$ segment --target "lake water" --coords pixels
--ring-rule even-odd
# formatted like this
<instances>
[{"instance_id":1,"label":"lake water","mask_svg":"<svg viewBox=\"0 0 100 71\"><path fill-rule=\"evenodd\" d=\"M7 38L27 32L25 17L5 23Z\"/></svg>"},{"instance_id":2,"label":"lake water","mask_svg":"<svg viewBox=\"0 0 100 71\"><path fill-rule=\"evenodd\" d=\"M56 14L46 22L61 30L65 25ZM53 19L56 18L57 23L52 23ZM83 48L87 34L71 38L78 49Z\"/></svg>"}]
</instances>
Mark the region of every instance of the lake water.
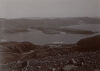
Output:
<instances>
[{"instance_id":1,"label":"lake water","mask_svg":"<svg viewBox=\"0 0 100 71\"><path fill-rule=\"evenodd\" d=\"M49 32L48 30L48 29L41 30L34 28L27 28L28 32L21 32L17 33L19 32L13 33L7 33L3 32L5 33L1 32L0 34L1 34L0 36L1 42L12 41L29 41L35 44L39 44L42 45L47 44L58 43L71 44L75 43L81 39L84 38L92 36L99 34L100 34L100 24L86 24L82 23L82 24L71 25L65 26L59 26L58 28L77 30L88 31L97 32L93 34L84 34L74 33L68 32L68 33L64 31L58 30L52 29L54 30L50 29L49 28ZM46 31L49 33L47 33L43 32Z\"/></svg>"}]
</instances>

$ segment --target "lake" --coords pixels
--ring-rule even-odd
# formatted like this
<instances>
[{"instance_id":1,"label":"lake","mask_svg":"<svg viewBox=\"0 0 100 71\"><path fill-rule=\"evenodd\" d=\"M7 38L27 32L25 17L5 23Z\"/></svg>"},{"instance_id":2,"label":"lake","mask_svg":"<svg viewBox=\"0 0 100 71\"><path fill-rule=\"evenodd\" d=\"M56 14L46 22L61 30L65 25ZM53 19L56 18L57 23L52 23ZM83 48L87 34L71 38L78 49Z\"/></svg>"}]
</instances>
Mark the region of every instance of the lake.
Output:
<instances>
[{"instance_id":1,"label":"lake","mask_svg":"<svg viewBox=\"0 0 100 71\"><path fill-rule=\"evenodd\" d=\"M62 25L55 27L53 25L49 27L49 23L47 28L47 24L45 28L45 25L41 27L40 26L38 27L29 27L32 25L28 25L30 26L23 29L23 27L20 28L16 27L17 30L10 29L10 31L8 31L8 28L6 31L7 26L6 29L4 26L3 30L1 29L0 37L1 41L1 42L12 41L27 41L32 42L32 43L41 45L48 44L57 44L55 43L59 44L57 43L66 44L71 44L75 43L81 39L84 38L96 35L99 35L100 33L100 24L96 23L98 24L79 23L78 24L64 25ZM21 30L18 30L19 29Z\"/></svg>"}]
</instances>

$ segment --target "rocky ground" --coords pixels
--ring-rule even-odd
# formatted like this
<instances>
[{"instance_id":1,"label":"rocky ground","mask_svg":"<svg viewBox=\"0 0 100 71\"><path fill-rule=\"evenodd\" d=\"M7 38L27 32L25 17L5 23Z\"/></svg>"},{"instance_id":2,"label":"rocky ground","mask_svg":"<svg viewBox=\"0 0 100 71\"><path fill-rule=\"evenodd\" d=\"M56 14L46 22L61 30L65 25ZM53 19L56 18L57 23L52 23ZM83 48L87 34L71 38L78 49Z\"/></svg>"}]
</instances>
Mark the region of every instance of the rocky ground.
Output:
<instances>
[{"instance_id":1,"label":"rocky ground","mask_svg":"<svg viewBox=\"0 0 100 71\"><path fill-rule=\"evenodd\" d=\"M29 42L12 42L0 43L0 53L2 57L0 67L1 67L1 71L100 71L100 35L92 37L89 38L83 39L82 39L78 42L76 44L70 45L61 44L45 45L43 46L35 45Z\"/></svg>"}]
</instances>

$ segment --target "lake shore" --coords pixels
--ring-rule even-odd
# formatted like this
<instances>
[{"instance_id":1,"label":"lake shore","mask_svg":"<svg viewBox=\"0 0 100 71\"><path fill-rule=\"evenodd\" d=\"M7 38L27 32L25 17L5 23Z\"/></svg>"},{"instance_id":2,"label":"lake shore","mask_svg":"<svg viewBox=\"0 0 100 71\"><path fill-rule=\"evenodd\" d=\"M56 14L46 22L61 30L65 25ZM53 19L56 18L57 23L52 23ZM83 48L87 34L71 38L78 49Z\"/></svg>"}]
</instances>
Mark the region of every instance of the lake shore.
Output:
<instances>
[{"instance_id":1,"label":"lake shore","mask_svg":"<svg viewBox=\"0 0 100 71\"><path fill-rule=\"evenodd\" d=\"M4 62L1 66L2 71L99 71L100 69L100 50L99 46L100 42L100 36L98 36L100 35L88 38L82 39L75 44L73 45L57 44L50 46L52 45L46 45L42 46L38 45L35 45L29 42L7 42L5 43L6 42L0 43L0 45L1 45L5 48L2 49L5 53L3 58ZM5 52L12 52L12 53L7 53ZM13 53L17 53L18 54L15 54ZM84 49L83 47L84 44ZM2 47L0 46L0 48ZM93 46L94 45L96 46ZM7 59L8 58L10 59Z\"/></svg>"}]
</instances>

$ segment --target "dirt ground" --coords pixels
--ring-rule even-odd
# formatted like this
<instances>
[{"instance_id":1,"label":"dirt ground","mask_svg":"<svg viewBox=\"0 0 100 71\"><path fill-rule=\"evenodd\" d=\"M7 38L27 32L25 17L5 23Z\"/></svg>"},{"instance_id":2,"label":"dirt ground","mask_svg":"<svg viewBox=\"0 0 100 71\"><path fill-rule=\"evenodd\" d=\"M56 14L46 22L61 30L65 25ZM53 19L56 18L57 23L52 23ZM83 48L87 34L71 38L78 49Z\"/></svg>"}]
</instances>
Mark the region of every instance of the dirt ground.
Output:
<instances>
[{"instance_id":1,"label":"dirt ground","mask_svg":"<svg viewBox=\"0 0 100 71\"><path fill-rule=\"evenodd\" d=\"M71 47L72 46L62 45L53 45L57 47L53 48L55 47L52 48L51 46L42 46L34 48L34 52L32 51L33 52L28 54L28 52L22 56L21 52L19 55L20 56L17 56L13 55L15 56L14 59L10 60L8 60L8 63L2 64L1 65L1 70L4 71L100 71L100 52L98 49L97 51L83 52L74 51ZM67 70L68 68L66 67L72 67L68 70ZM60 46L62 46L61 48L57 48ZM8 54L7 56L9 56Z\"/></svg>"},{"instance_id":2,"label":"dirt ground","mask_svg":"<svg viewBox=\"0 0 100 71\"><path fill-rule=\"evenodd\" d=\"M2 56L2 58L0 60L0 66L1 71L100 71L100 47L99 49L100 43L100 35L92 37L82 39L75 44L69 44L71 45L63 44L52 44L40 46L41 45L35 45L29 42L6 42L0 43L0 56Z\"/></svg>"}]
</instances>

